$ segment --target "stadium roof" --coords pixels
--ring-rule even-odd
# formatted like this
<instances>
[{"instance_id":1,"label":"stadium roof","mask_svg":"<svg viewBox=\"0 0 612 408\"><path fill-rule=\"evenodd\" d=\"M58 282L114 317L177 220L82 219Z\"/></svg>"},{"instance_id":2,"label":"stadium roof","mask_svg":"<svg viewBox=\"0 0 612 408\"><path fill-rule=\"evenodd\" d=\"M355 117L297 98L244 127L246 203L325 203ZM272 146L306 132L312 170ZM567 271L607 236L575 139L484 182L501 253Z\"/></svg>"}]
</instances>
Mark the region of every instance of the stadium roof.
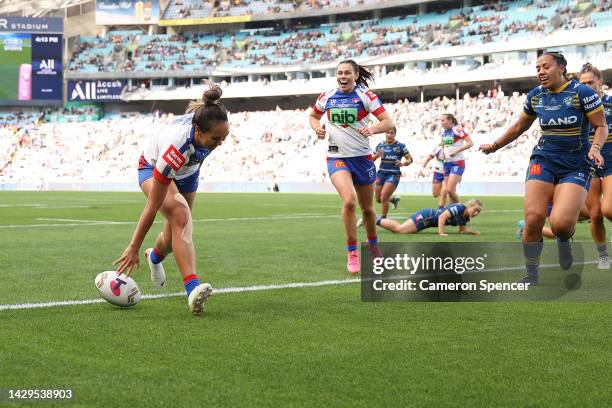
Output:
<instances>
[{"instance_id":1,"label":"stadium roof","mask_svg":"<svg viewBox=\"0 0 612 408\"><path fill-rule=\"evenodd\" d=\"M90 1L91 0L0 0L0 16L12 15L13 16L36 17L41 17L45 16L51 11L64 9L67 7Z\"/></svg>"}]
</instances>

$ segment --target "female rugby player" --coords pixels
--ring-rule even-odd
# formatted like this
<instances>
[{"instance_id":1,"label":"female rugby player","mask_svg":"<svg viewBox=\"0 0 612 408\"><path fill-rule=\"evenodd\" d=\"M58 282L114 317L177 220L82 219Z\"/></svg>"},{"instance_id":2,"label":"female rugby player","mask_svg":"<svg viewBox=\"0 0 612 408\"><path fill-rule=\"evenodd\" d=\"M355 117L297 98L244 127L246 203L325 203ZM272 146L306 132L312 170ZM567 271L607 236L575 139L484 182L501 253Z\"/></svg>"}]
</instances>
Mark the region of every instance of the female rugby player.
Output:
<instances>
[{"instance_id":1,"label":"female rugby player","mask_svg":"<svg viewBox=\"0 0 612 408\"><path fill-rule=\"evenodd\" d=\"M580 210L585 200L590 182L593 162L600 167L605 163L600 151L608 133L600 97L591 88L567 77L567 62L562 54L555 52L545 52L537 59L536 70L540 85L528 93L521 116L504 134L491 144L484 144L479 147L486 154L490 154L509 144L530 128L533 122L538 118L542 131L542 135L531 156L526 176L525 199L525 227L523 233L523 244L527 273L522 281L538 284L539 258L543 249L542 228L546 219L546 212L549 202L553 203L550 221L551 230L557 238L560 266L566 270L573 264L570 239L573 235ZM594 129L594 143L590 144L588 138L591 125Z\"/></svg>"},{"instance_id":2,"label":"female rugby player","mask_svg":"<svg viewBox=\"0 0 612 408\"><path fill-rule=\"evenodd\" d=\"M401 176L401 172L400 168L411 164L414 161L405 145L396 140L397 129L394 127L387 131L385 142L382 142L377 145L373 157L374 162L380 158L381 162L377 174L375 192L376 201L381 204L381 211L383 219L387 216L390 201L396 209L399 202L399 197L393 197L393 194L397 188ZM406 161L401 161L403 157Z\"/></svg>"},{"instance_id":3,"label":"female rugby player","mask_svg":"<svg viewBox=\"0 0 612 408\"><path fill-rule=\"evenodd\" d=\"M446 204L446 194L442 197L441 194L444 189L444 152L441 144L435 147L428 156L423 163L422 168L419 172L419 176L423 177L425 168L431 160L434 160L432 168L432 196L439 199L439 207L444 207Z\"/></svg>"},{"instance_id":4,"label":"female rugby player","mask_svg":"<svg viewBox=\"0 0 612 408\"><path fill-rule=\"evenodd\" d=\"M605 95L602 91L603 77L600 71L589 62L583 66L579 76L579 81L593 89L601 98L604 109L604 113L608 130L608 136L600 150L604 160L603 166L596 168L587 197L586 202L591 221L590 229L593 240L595 242L599 255L598 269L610 269L610 263L607 249L606 238L606 232L604 224L604 215L608 220L612 221L612 97ZM591 144L595 135L592 129L590 136Z\"/></svg>"},{"instance_id":5,"label":"female rugby player","mask_svg":"<svg viewBox=\"0 0 612 408\"><path fill-rule=\"evenodd\" d=\"M444 177L445 187L442 192L439 199L439 206L444 206L447 193L450 203L456 203L460 201L457 192L457 185L461 182L462 176L465 170L465 160L463 152L473 146L473 142L469 136L458 123L457 119L451 114L445 114L441 116L440 121L442 128L442 141L444 152Z\"/></svg>"},{"instance_id":6,"label":"female rugby player","mask_svg":"<svg viewBox=\"0 0 612 408\"><path fill-rule=\"evenodd\" d=\"M343 202L342 217L347 243L348 256L347 267L349 272L355 274L360 271L360 263L357 247L357 232L355 210L357 201L361 209L368 240L373 251L378 251L376 229L376 214L373 206L374 184L376 177L376 170L372 157L368 138L374 134L386 132L394 127L393 121L380 100L367 86L373 75L369 71L352 60L347 60L339 63L336 74L338 87L320 94L309 117L310 125L318 138L322 139L329 135L327 160L328 170L331 181ZM379 123L369 127L367 119L370 113L378 119ZM322 115L326 115L327 122L325 128L321 124Z\"/></svg>"},{"instance_id":7,"label":"female rugby player","mask_svg":"<svg viewBox=\"0 0 612 408\"><path fill-rule=\"evenodd\" d=\"M423 209L413 214L407 221L402 224L395 220L378 217L376 224L394 233L408 234L417 233L427 228L434 227L438 227L438 236L447 236L445 229L446 225L459 226L459 233L468 234L479 235L479 231L472 231L466 226L470 219L479 215L482 210L482 201L475 199L469 199L467 206L460 203L453 203L446 207L434 209Z\"/></svg>"},{"instance_id":8,"label":"female rugby player","mask_svg":"<svg viewBox=\"0 0 612 408\"><path fill-rule=\"evenodd\" d=\"M165 273L161 262L168 253L173 252L176 263L181 274L187 294L189 310L194 314L203 314L205 302L212 292L212 286L207 283L200 284L196 269L195 251L192 238L192 225L191 210L195 200L199 177L199 170L205 158L224 141L229 132L227 110L219 100L222 94L221 87L209 82L210 89L205 92L201 102L191 102L186 114L178 117L151 137L148 145L140 158L139 167L139 183L142 190L147 197L147 202L142 212L130 243L121 256L114 264L118 264L117 273L130 275L135 267L139 267L139 251L145 237L152 225L159 210L164 217L163 230L156 238L154 247L146 251L145 255L151 270L151 279L159 288L165 284Z\"/></svg>"}]
</instances>

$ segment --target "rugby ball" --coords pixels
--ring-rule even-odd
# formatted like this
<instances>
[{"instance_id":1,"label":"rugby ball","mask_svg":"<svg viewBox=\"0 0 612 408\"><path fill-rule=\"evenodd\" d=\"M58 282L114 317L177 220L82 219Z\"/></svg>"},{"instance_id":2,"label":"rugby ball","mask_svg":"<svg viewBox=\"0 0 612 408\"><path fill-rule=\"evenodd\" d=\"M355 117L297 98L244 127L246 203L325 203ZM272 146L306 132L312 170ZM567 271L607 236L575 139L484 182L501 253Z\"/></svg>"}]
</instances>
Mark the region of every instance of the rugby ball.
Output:
<instances>
[{"instance_id":1,"label":"rugby ball","mask_svg":"<svg viewBox=\"0 0 612 408\"><path fill-rule=\"evenodd\" d=\"M112 304L121 307L129 307L134 306L140 302L141 294L139 287L133 279L125 275L119 275L114 271L106 271L97 275L94 282L102 298Z\"/></svg>"}]
</instances>

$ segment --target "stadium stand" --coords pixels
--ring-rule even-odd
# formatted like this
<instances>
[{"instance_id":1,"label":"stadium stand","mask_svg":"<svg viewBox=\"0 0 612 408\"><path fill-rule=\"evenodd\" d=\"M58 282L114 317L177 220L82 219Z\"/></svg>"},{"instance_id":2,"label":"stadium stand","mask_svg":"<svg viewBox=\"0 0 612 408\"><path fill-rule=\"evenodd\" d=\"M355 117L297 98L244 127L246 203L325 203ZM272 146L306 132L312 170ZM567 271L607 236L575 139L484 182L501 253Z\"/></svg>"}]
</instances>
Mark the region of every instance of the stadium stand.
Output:
<instances>
[{"instance_id":1,"label":"stadium stand","mask_svg":"<svg viewBox=\"0 0 612 408\"><path fill-rule=\"evenodd\" d=\"M15 115L0 127L0 170L0 183L18 183L35 182L42 186L47 182L84 183L135 183L138 158L152 130L169 121L173 115L131 113L110 115L99 121L35 124L39 118L35 115ZM327 177L325 158L327 143L316 139L308 124L306 110L283 110L279 108L273 111L237 112L230 114L231 133L226 142L203 164L202 179L209 182L237 182L260 181L269 183L282 181L305 182L323 182ZM398 127L398 139L406 144L418 163L427 155L439 140L440 128L438 118L443 112L455 113L477 145L492 140L503 132L520 113L525 95L514 94L509 96L494 91L489 95L471 96L467 94L461 99L438 98L422 103L409 103L405 100L386 105ZM524 136L498 154L486 156L473 148L466 153L467 166L464 181L522 181L528 157L539 136L539 127L536 123ZM405 168L403 181L417 181L418 165ZM372 148L382 140L382 134L371 139Z\"/></svg>"},{"instance_id":2,"label":"stadium stand","mask_svg":"<svg viewBox=\"0 0 612 408\"><path fill-rule=\"evenodd\" d=\"M577 3L572 7L563 1L524 1L499 3L494 6L480 6L469 9L455 9L440 13L430 13L417 16L402 16L352 22L331 23L309 28L292 28L272 27L261 29L149 35L139 31L113 31L99 37L81 36L77 49L68 67L69 72L105 72L190 71L211 68L236 68L320 63L334 61L340 58L365 58L461 45L471 45L531 36L535 33L548 34L554 31L579 28L612 26L612 19L608 10L610 1Z\"/></svg>"}]
</instances>

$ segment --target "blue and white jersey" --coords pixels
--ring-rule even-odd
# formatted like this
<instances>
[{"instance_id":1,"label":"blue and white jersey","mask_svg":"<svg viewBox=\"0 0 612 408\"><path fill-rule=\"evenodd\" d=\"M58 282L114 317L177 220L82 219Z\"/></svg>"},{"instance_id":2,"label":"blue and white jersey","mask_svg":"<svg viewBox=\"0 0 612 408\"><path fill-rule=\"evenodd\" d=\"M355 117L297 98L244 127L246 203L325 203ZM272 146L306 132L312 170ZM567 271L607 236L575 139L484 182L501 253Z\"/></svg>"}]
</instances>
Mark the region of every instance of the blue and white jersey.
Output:
<instances>
[{"instance_id":1,"label":"blue and white jersey","mask_svg":"<svg viewBox=\"0 0 612 408\"><path fill-rule=\"evenodd\" d=\"M396 141L391 144L387 144L386 142L382 142L377 145L375 151L382 153L380 166L379 171L390 173L401 173L400 168L396 165L396 161L401 159L405 156L409 154L409 151L405 145L405 144Z\"/></svg>"},{"instance_id":2,"label":"blue and white jersey","mask_svg":"<svg viewBox=\"0 0 612 408\"><path fill-rule=\"evenodd\" d=\"M531 90L527 95L523 110L524 114L537 117L542 130L540 141L533 151L534 155L547 157L557 160L560 155L567 156L585 157L590 147L589 139L590 124L587 117L603 109L600 97L589 87L574 80L570 80L558 90L550 90L540 86Z\"/></svg>"},{"instance_id":3,"label":"blue and white jersey","mask_svg":"<svg viewBox=\"0 0 612 408\"><path fill-rule=\"evenodd\" d=\"M372 114L376 116L386 111L383 104L375 93L362 87L357 86L352 92L344 93L336 88L320 94L313 108L315 112L321 115L325 114L327 119L326 128L329 146L327 157L351 157L366 156L370 154L370 147L368 138L359 134L358 130L368 125L368 116Z\"/></svg>"},{"instance_id":4,"label":"blue and white jersey","mask_svg":"<svg viewBox=\"0 0 612 408\"><path fill-rule=\"evenodd\" d=\"M612 97L608 95L603 95L601 98L608 130L608 135L607 139L602 147L601 152L604 153L608 153L612 152ZM589 140L592 144L594 137L594 129L591 127Z\"/></svg>"},{"instance_id":5,"label":"blue and white jersey","mask_svg":"<svg viewBox=\"0 0 612 408\"><path fill-rule=\"evenodd\" d=\"M465 225L469 222L470 218L467 212L467 207L460 203L454 203L442 208L437 209L435 215L436 219L443 213L447 211L450 213L450 217L446 221L446 225L458 226L459 225Z\"/></svg>"},{"instance_id":6,"label":"blue and white jersey","mask_svg":"<svg viewBox=\"0 0 612 408\"><path fill-rule=\"evenodd\" d=\"M193 113L177 117L167 125L161 128L160 131L153 135L143 153L144 159L154 167L154 177L164 184L169 184L172 179L180 180L190 176L199 171L202 163L211 151L205 148L194 145L194 137L195 129L192 124Z\"/></svg>"}]
</instances>

